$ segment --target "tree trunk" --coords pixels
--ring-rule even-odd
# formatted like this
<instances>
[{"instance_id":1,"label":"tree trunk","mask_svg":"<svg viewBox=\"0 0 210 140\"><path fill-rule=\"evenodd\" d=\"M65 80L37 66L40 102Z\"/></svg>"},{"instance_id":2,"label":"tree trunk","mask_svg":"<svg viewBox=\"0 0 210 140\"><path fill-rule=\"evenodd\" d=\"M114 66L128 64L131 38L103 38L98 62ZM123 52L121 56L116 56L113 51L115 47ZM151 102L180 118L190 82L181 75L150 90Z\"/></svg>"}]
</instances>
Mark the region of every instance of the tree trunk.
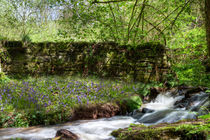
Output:
<instances>
[{"instance_id":1,"label":"tree trunk","mask_svg":"<svg viewBox=\"0 0 210 140\"><path fill-rule=\"evenodd\" d=\"M206 25L206 36L207 44L208 58L206 60L206 72L210 72L210 0L205 0L205 11Z\"/></svg>"},{"instance_id":2,"label":"tree trunk","mask_svg":"<svg viewBox=\"0 0 210 140\"><path fill-rule=\"evenodd\" d=\"M205 8L206 22L206 36L207 40L208 52L208 56L210 59L210 0L205 0Z\"/></svg>"},{"instance_id":3,"label":"tree trunk","mask_svg":"<svg viewBox=\"0 0 210 140\"><path fill-rule=\"evenodd\" d=\"M0 60L0 74L2 72L1 63L1 57Z\"/></svg>"}]
</instances>

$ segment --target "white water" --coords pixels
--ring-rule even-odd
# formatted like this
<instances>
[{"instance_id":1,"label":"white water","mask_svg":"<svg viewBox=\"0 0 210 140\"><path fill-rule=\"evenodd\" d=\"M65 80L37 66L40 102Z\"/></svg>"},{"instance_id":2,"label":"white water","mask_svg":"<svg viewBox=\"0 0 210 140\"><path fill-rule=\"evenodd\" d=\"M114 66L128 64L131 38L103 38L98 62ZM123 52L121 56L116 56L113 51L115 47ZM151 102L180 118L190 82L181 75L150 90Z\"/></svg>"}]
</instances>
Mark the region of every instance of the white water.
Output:
<instances>
[{"instance_id":1,"label":"white water","mask_svg":"<svg viewBox=\"0 0 210 140\"><path fill-rule=\"evenodd\" d=\"M156 110L160 110L173 108L174 103L177 101L182 99L183 98L185 97L183 96L179 96L175 97L175 98L171 96L169 92L165 93L167 94L160 94L156 97L155 102L151 102L147 104L144 105L144 107L149 109Z\"/></svg>"},{"instance_id":2,"label":"white water","mask_svg":"<svg viewBox=\"0 0 210 140\"><path fill-rule=\"evenodd\" d=\"M38 140L50 138L54 138L57 131L57 130L62 129L67 129L76 134L80 137L80 140L103 140L110 139L108 140L114 139L110 134L112 131L120 128L124 128L129 126L130 124L136 122L134 121L136 120L131 117L123 116L117 116L115 117L102 119L94 120L89 120L77 121L69 125L69 124L64 125L60 126L56 126L48 127L38 128L31 130L25 130L21 132L16 131L18 130L13 129L13 134L9 135L5 133L5 136L1 136L1 133L0 136L0 140L2 140L14 138L20 138L34 140Z\"/></svg>"},{"instance_id":3,"label":"white water","mask_svg":"<svg viewBox=\"0 0 210 140\"><path fill-rule=\"evenodd\" d=\"M173 109L174 107L174 103L183 99L185 97L183 96L172 97L170 92L165 93L167 94L160 94L156 97L155 101L144 105L144 107L150 109L154 110L154 112L144 114L140 119L139 117L138 122L143 123L146 125L150 125L167 122L168 123L172 123L187 118L192 119L195 117L195 113L193 112L186 111L185 108L179 109Z\"/></svg>"},{"instance_id":4,"label":"white water","mask_svg":"<svg viewBox=\"0 0 210 140\"><path fill-rule=\"evenodd\" d=\"M118 116L114 117L95 120L88 120L78 121L61 125L52 126L48 127L32 128L25 128L21 129L21 128L0 129L0 140L5 140L13 138L20 138L32 140L41 140L50 138L54 138L57 130L62 129L67 129L76 134L80 137L80 140L111 140L115 139L109 134L114 130L127 127L132 123L145 123L143 124L148 125L166 122L170 123L175 122L182 119L191 118L195 118L195 113L188 111L184 108L180 109L173 109L175 101L182 100L183 96L173 97L168 93L166 94L159 94L154 102L149 103L144 105L144 107L155 111L151 113L146 113L140 116L139 118L135 119L131 117L127 116ZM193 107L197 106L201 103L208 98L202 99L204 98L198 98L194 103Z\"/></svg>"}]
</instances>

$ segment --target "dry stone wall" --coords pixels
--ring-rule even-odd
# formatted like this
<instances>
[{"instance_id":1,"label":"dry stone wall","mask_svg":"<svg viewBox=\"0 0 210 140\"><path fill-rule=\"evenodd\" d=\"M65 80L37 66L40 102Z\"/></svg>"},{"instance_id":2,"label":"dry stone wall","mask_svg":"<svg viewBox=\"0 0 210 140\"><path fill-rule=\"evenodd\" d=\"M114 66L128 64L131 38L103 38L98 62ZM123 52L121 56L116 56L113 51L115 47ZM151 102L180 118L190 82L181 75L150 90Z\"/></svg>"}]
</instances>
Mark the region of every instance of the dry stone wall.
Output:
<instances>
[{"instance_id":1,"label":"dry stone wall","mask_svg":"<svg viewBox=\"0 0 210 140\"><path fill-rule=\"evenodd\" d=\"M2 62L4 72L11 74L25 74L36 75L65 74L72 75L76 74L80 74L84 76L92 75L96 75L102 77L109 77L125 79L130 79L143 81L150 80L163 80L165 75L168 71L168 67L167 60L165 52L165 47L158 43L147 43L136 46L124 45L119 45L115 43L111 42L99 43L77 42L73 43L65 42L54 43L50 42L38 43L25 43L17 41L2 41L1 45L4 49L8 59Z\"/></svg>"}]
</instances>

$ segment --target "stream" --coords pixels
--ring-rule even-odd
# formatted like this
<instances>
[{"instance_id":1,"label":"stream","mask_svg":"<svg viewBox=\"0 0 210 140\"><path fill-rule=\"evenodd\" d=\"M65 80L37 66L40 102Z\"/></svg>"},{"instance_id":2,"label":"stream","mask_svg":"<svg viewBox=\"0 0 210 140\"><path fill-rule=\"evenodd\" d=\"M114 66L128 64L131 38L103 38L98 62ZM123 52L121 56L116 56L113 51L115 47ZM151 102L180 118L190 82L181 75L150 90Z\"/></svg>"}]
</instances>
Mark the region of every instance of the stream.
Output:
<instances>
[{"instance_id":1,"label":"stream","mask_svg":"<svg viewBox=\"0 0 210 140\"><path fill-rule=\"evenodd\" d=\"M191 119L196 118L196 114L199 110L204 104L209 104L209 93L200 92L196 94L189 98L187 102L182 102L184 95L175 96L168 92L164 94L159 94L154 101L143 105L143 111L135 111L127 116L117 116L110 118L105 118L94 120L83 120L62 124L53 126L45 127L40 127L18 128L12 128L0 129L0 140L7 140L15 138L19 138L29 140L46 140L55 137L57 130L62 129L66 129L76 134L80 137L80 140L114 140L114 137L110 136L110 133L114 130L127 127L132 123L138 124L141 123L148 125L156 124L165 122L172 123L178 121L182 119ZM180 103L176 102L180 101Z\"/></svg>"}]
</instances>

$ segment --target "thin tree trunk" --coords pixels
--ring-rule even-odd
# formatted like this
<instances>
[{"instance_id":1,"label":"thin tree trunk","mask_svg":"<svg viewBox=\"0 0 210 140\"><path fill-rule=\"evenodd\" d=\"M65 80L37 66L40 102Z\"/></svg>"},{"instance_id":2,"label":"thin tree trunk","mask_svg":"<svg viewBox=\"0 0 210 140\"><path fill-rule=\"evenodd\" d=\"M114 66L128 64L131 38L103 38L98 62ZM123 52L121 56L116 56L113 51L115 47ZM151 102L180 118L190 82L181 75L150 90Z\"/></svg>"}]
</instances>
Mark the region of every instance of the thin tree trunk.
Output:
<instances>
[{"instance_id":1,"label":"thin tree trunk","mask_svg":"<svg viewBox=\"0 0 210 140\"><path fill-rule=\"evenodd\" d=\"M205 0L205 16L206 20L205 18L206 24L206 35L207 45L208 57L205 63L207 64L205 64L206 66L206 71L209 72L210 72L210 0Z\"/></svg>"},{"instance_id":2,"label":"thin tree trunk","mask_svg":"<svg viewBox=\"0 0 210 140\"><path fill-rule=\"evenodd\" d=\"M210 0L205 0L205 8L206 22L206 34L208 49L208 55L210 60Z\"/></svg>"},{"instance_id":3,"label":"thin tree trunk","mask_svg":"<svg viewBox=\"0 0 210 140\"><path fill-rule=\"evenodd\" d=\"M1 57L0 60L0 74L2 72L1 63Z\"/></svg>"}]
</instances>

